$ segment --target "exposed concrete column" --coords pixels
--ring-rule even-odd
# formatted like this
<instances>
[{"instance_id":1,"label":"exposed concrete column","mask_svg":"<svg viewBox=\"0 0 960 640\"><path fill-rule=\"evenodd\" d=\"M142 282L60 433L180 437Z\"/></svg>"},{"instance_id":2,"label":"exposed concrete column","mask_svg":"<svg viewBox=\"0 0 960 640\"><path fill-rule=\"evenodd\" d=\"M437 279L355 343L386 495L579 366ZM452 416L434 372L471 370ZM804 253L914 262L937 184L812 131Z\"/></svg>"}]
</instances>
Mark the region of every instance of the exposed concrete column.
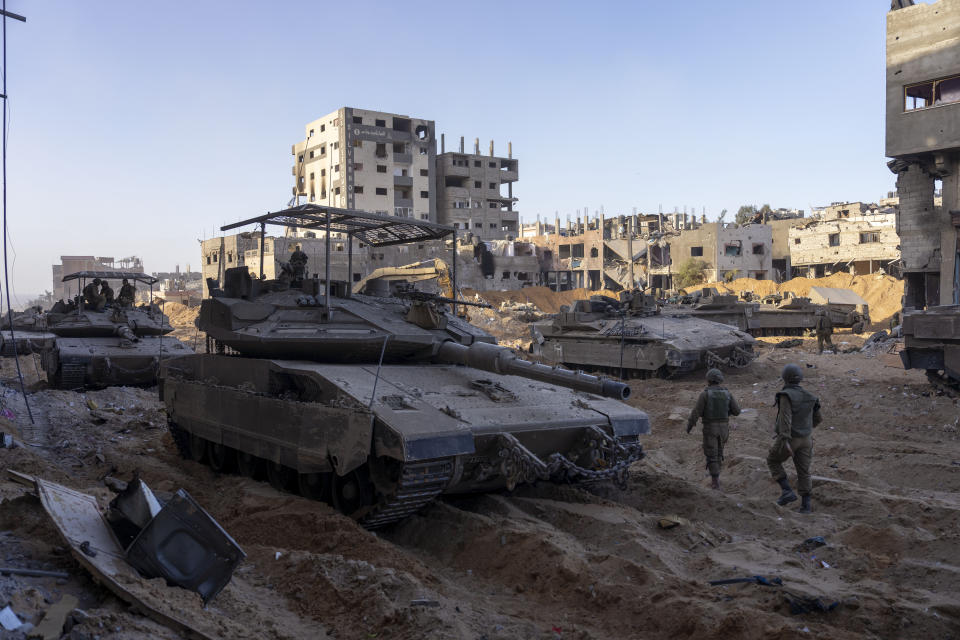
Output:
<instances>
[{"instance_id":1,"label":"exposed concrete column","mask_svg":"<svg viewBox=\"0 0 960 640\"><path fill-rule=\"evenodd\" d=\"M465 149L465 140L464 136L461 136L460 139L459 151L462 155L463 154Z\"/></svg>"},{"instance_id":2,"label":"exposed concrete column","mask_svg":"<svg viewBox=\"0 0 960 640\"><path fill-rule=\"evenodd\" d=\"M440 148L440 152L441 154L445 152L445 134L441 133Z\"/></svg>"},{"instance_id":3,"label":"exposed concrete column","mask_svg":"<svg viewBox=\"0 0 960 640\"><path fill-rule=\"evenodd\" d=\"M479 138L475 138L474 151L474 155L479 155Z\"/></svg>"},{"instance_id":4,"label":"exposed concrete column","mask_svg":"<svg viewBox=\"0 0 960 640\"><path fill-rule=\"evenodd\" d=\"M896 231L900 237L904 279L904 297L906 306L921 308L927 306L929 295L927 289L927 273L936 273L939 279L941 255L939 238L930 232L939 227L938 216L934 206L935 178L918 163L896 161L891 164L891 170L897 173L897 188L900 204L896 219Z\"/></svg>"},{"instance_id":5,"label":"exposed concrete column","mask_svg":"<svg viewBox=\"0 0 960 640\"><path fill-rule=\"evenodd\" d=\"M512 142L508 142L508 158L511 159L512 159Z\"/></svg>"},{"instance_id":6,"label":"exposed concrete column","mask_svg":"<svg viewBox=\"0 0 960 640\"><path fill-rule=\"evenodd\" d=\"M491 139L489 149L489 153L490 157L494 157L494 141L492 140Z\"/></svg>"}]
</instances>

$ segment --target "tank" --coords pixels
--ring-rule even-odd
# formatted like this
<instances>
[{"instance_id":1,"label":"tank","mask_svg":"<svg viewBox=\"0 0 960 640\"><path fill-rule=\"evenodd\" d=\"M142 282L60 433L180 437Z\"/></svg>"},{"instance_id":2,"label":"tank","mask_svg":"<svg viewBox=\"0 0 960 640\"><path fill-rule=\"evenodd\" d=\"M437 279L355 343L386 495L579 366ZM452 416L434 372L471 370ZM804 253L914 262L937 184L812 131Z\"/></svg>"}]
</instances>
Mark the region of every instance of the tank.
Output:
<instances>
[{"instance_id":1,"label":"tank","mask_svg":"<svg viewBox=\"0 0 960 640\"><path fill-rule=\"evenodd\" d=\"M531 326L533 352L544 362L610 373L624 377L674 376L705 367L741 368L748 365L755 357L753 350L754 338L735 327L703 319L688 313L662 312L652 297L636 292L623 295L621 300L600 296L576 301L569 310L563 311L550 321L535 323Z\"/></svg>"},{"instance_id":2,"label":"tank","mask_svg":"<svg viewBox=\"0 0 960 640\"><path fill-rule=\"evenodd\" d=\"M902 320L902 329L904 340L904 345L900 355L905 369L924 369L930 382L942 388L948 388L955 392L960 391L960 306L956 305L930 307L921 311L905 311Z\"/></svg>"},{"instance_id":3,"label":"tank","mask_svg":"<svg viewBox=\"0 0 960 640\"><path fill-rule=\"evenodd\" d=\"M193 353L192 349L172 337L163 337L173 329L157 305L124 306L116 302L108 303L100 310L86 306L79 295L68 303L58 303L45 315L47 330L56 336L55 341L41 349L41 363L51 387L69 389L118 385L147 386L156 384L159 364L163 359ZM157 279L141 273L83 271L64 276L64 282L77 281L81 291L86 280L94 278L117 280L126 279L152 285Z\"/></svg>"},{"instance_id":4,"label":"tank","mask_svg":"<svg viewBox=\"0 0 960 640\"><path fill-rule=\"evenodd\" d=\"M207 334L208 351L164 362L159 388L180 453L222 472L235 472L269 481L275 488L326 501L367 528L381 527L411 515L442 495L494 491L540 480L560 482L623 481L629 465L644 456L639 437L650 430L647 414L624 403L630 387L618 382L526 361L455 314L462 302L430 293L407 291L398 296L354 294L346 282L308 276L284 264L279 280L252 278L244 266L225 270L223 282L208 280L211 297L202 301L197 326ZM454 229L424 222L309 205L294 209L253 220L311 229L309 221L336 215L342 232L373 246L440 239Z\"/></svg>"},{"instance_id":5,"label":"tank","mask_svg":"<svg viewBox=\"0 0 960 640\"><path fill-rule=\"evenodd\" d=\"M47 330L46 316L43 312L42 307L32 307L24 311L13 314L12 332L10 319L7 314L0 314L0 356L13 356L18 353L23 354L41 352L45 349L53 346L56 336Z\"/></svg>"},{"instance_id":6,"label":"tank","mask_svg":"<svg viewBox=\"0 0 960 640\"><path fill-rule=\"evenodd\" d=\"M870 319L865 307L852 308L844 305L820 305L812 303L809 298L795 296L790 293L764 296L759 302L742 300L731 294L719 294L714 288L704 288L695 298L691 305L670 307L671 312L688 313L701 318L733 326L754 336L769 336L802 335L814 329L818 310L823 310L829 315L835 328L850 328L856 333L861 333Z\"/></svg>"}]
</instances>

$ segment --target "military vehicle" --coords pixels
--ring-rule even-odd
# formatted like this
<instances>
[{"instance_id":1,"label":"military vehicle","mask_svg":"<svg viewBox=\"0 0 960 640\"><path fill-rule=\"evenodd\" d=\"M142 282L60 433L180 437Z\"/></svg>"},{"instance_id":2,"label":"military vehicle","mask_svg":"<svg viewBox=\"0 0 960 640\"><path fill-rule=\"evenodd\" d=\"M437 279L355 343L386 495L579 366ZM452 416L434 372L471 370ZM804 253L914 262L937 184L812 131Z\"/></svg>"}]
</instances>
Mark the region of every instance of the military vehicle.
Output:
<instances>
[{"instance_id":1,"label":"military vehicle","mask_svg":"<svg viewBox=\"0 0 960 640\"><path fill-rule=\"evenodd\" d=\"M624 378L657 376L666 377L689 372L702 367L745 367L756 357L753 351L754 337L731 326L695 317L689 313L661 312L654 298L639 292L623 295L621 300L603 296L593 296L588 300L577 300L569 310L562 311L553 320L531 324L532 352L545 362L610 373Z\"/></svg>"},{"instance_id":2,"label":"military vehicle","mask_svg":"<svg viewBox=\"0 0 960 640\"><path fill-rule=\"evenodd\" d=\"M116 302L107 304L100 310L85 306L81 290L87 280L96 278L119 281L123 278L152 286L157 278L137 272L81 271L64 276L63 282L78 282L78 297L68 305L58 304L46 315L48 332L57 335L55 343L44 348L41 353L41 364L51 386L66 389L115 385L150 385L156 382L159 363L165 358L192 353L191 349L176 339L163 336L173 330L159 308L152 303L141 306L122 306Z\"/></svg>"},{"instance_id":3,"label":"military vehicle","mask_svg":"<svg viewBox=\"0 0 960 640\"><path fill-rule=\"evenodd\" d=\"M739 300L734 294L721 294L712 288L704 288L689 307L671 307L672 311L691 314L697 317L733 326L754 336L802 335L814 329L818 310L822 310L828 314L835 328L849 328L859 334L870 320L866 305L827 304L823 305L813 304L809 298L797 296L789 292L764 296L760 302Z\"/></svg>"},{"instance_id":4,"label":"military vehicle","mask_svg":"<svg viewBox=\"0 0 960 640\"><path fill-rule=\"evenodd\" d=\"M925 369L929 381L939 387L960 391L960 305L934 306L922 311L906 311L903 316L902 327L904 346L900 356L905 369Z\"/></svg>"},{"instance_id":5,"label":"military vehicle","mask_svg":"<svg viewBox=\"0 0 960 640\"><path fill-rule=\"evenodd\" d=\"M347 282L331 280L329 261L322 277L302 278L284 264L279 280L253 279L245 266L225 270L223 281L207 279L211 297L202 302L197 326L208 335L209 351L163 362L159 394L166 406L171 431L182 454L222 472L233 471L268 480L274 487L325 501L372 529L407 517L443 494L491 491L537 480L569 481L624 480L629 465L644 455L637 437L650 431L648 415L623 403L630 388L618 382L522 360L483 331L456 316L458 300L424 292L406 292L397 297L353 293ZM328 241L334 232L347 236L348 273L352 273L352 247L355 241L375 247L443 239L455 229L420 221L349 210L304 205L223 227L223 231L254 223L265 233L266 223L320 231ZM455 267L451 267L452 291L456 291Z\"/></svg>"},{"instance_id":6,"label":"military vehicle","mask_svg":"<svg viewBox=\"0 0 960 640\"><path fill-rule=\"evenodd\" d=\"M13 356L18 353L25 354L39 352L46 348L50 348L54 344L56 336L46 330L46 317L42 311L42 307L32 307L24 311L13 314L12 332L10 319L7 314L0 314L0 356Z\"/></svg>"}]
</instances>

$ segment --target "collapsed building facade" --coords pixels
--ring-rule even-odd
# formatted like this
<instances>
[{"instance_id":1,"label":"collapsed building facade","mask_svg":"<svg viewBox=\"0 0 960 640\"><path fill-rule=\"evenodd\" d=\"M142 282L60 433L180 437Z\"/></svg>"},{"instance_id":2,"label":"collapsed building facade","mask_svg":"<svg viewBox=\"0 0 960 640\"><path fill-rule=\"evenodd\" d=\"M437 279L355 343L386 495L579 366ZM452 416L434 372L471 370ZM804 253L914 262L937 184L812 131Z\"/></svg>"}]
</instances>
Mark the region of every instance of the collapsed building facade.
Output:
<instances>
[{"instance_id":1,"label":"collapsed building facade","mask_svg":"<svg viewBox=\"0 0 960 640\"><path fill-rule=\"evenodd\" d=\"M932 4L913 4L912 0L896 0L887 16L886 61L886 155L893 159L887 164L897 176L899 211L896 217L896 230L899 235L903 268L905 306L919 309L942 304L960 304L960 0L940 0ZM942 205L936 207L935 194L939 185L942 191Z\"/></svg>"},{"instance_id":2,"label":"collapsed building facade","mask_svg":"<svg viewBox=\"0 0 960 640\"><path fill-rule=\"evenodd\" d=\"M899 276L900 242L896 229L896 206L881 207L857 202L845 203L834 203L829 206L814 210L813 215L801 224L790 228L788 234L791 265L794 276L821 277L837 272L848 272L855 275L864 275L881 271Z\"/></svg>"}]
</instances>

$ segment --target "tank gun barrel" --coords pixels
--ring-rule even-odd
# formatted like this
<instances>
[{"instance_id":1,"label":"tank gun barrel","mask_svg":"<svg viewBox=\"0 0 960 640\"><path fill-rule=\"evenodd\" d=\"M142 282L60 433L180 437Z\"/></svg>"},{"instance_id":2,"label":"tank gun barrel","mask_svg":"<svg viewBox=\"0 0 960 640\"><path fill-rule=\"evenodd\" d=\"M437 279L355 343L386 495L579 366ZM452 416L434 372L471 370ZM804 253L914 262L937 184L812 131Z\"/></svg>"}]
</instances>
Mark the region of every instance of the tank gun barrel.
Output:
<instances>
[{"instance_id":1,"label":"tank gun barrel","mask_svg":"<svg viewBox=\"0 0 960 640\"><path fill-rule=\"evenodd\" d=\"M630 388L626 384L571 370L530 362L519 358L508 348L487 343L476 342L468 347L451 341L441 344L436 357L444 362L469 366L474 368L499 374L520 376L620 400L626 400L630 394Z\"/></svg>"}]
</instances>

